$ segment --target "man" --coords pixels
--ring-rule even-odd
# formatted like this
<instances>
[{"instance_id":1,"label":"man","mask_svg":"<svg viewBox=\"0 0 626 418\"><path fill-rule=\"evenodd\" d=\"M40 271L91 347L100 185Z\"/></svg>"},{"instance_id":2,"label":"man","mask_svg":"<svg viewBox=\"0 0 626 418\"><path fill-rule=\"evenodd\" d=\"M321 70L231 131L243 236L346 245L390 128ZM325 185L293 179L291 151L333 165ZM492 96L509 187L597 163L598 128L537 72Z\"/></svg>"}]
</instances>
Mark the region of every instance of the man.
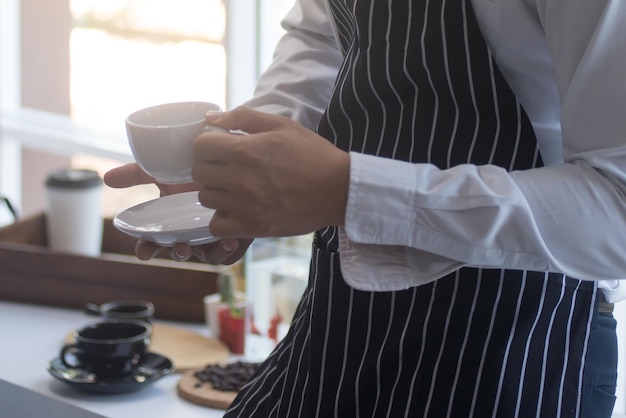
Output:
<instances>
[{"instance_id":1,"label":"man","mask_svg":"<svg viewBox=\"0 0 626 418\"><path fill-rule=\"evenodd\" d=\"M194 174L202 204L217 210L209 226L213 235L224 238L220 244L191 248L180 244L172 254L183 260L193 253L204 261L229 263L239 258L254 237L315 233L310 281L288 334L231 406L226 417L445 417L570 417L611 415L612 394L597 402L591 375L589 345L607 346L598 334L598 304L619 299L617 281L626 269L626 122L618 109L626 109L626 55L624 51L626 5L618 0L603 0L591 3L574 0L368 0L300 0L285 20L286 34L277 47L274 62L260 80L255 97L244 108L207 117L208 123L248 134L205 133L196 139ZM130 165L110 172L104 181L118 188L149 180ZM148 259L156 248L140 242L137 255ZM179 191L161 186L164 193Z\"/></svg>"}]
</instances>

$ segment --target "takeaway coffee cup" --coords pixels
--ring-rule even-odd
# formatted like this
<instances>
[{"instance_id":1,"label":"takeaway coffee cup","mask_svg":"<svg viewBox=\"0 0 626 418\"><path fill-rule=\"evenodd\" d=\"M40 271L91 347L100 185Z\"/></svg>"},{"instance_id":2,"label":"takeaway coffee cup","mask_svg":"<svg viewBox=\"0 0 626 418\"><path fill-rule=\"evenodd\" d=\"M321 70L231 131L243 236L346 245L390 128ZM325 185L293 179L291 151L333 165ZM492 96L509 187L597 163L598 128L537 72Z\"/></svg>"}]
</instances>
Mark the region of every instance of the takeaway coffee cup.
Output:
<instances>
[{"instance_id":1,"label":"takeaway coffee cup","mask_svg":"<svg viewBox=\"0 0 626 418\"><path fill-rule=\"evenodd\" d=\"M81 329L75 331L73 335L75 342L64 346L60 353L60 359L67 367L87 370L102 378L118 378L126 376L139 366L147 351L150 341L151 326L145 322L132 320L108 320L88 325Z\"/></svg>"},{"instance_id":2,"label":"takeaway coffee cup","mask_svg":"<svg viewBox=\"0 0 626 418\"><path fill-rule=\"evenodd\" d=\"M107 302L99 306L91 303L86 304L84 308L85 312L90 315L99 316L104 319L139 320L151 324L154 318L155 308L151 302L139 300L120 300Z\"/></svg>"},{"instance_id":3,"label":"takeaway coffee cup","mask_svg":"<svg viewBox=\"0 0 626 418\"><path fill-rule=\"evenodd\" d=\"M217 104L202 102L179 102L157 105L139 110L129 115L126 119L126 129L131 150L136 161L141 168L160 183L169 184L178 184L192 182L191 171L195 159L193 151L193 141L202 132L207 130L226 131L223 129L207 125L205 121L205 113L210 112L220 112L221 108Z\"/></svg>"},{"instance_id":4,"label":"takeaway coffee cup","mask_svg":"<svg viewBox=\"0 0 626 418\"><path fill-rule=\"evenodd\" d=\"M101 254L103 227L102 192L102 180L96 171L84 169L75 169L69 168L53 172L46 178L47 212L46 225L49 247L54 251L74 253L91 256L97 256Z\"/></svg>"}]
</instances>

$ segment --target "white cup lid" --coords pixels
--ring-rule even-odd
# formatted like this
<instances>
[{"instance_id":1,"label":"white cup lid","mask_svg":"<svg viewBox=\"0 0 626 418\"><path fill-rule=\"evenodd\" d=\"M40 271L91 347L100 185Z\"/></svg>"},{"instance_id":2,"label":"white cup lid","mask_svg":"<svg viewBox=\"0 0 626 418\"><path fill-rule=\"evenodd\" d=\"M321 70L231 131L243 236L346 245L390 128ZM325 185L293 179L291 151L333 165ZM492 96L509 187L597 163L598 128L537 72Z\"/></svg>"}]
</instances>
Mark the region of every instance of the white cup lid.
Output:
<instances>
[{"instance_id":1,"label":"white cup lid","mask_svg":"<svg viewBox=\"0 0 626 418\"><path fill-rule=\"evenodd\" d=\"M81 189L90 188L102 185L103 182L98 173L94 170L82 169L73 169L62 169L54 172L49 175L46 180L46 186L48 187L64 189Z\"/></svg>"}]
</instances>

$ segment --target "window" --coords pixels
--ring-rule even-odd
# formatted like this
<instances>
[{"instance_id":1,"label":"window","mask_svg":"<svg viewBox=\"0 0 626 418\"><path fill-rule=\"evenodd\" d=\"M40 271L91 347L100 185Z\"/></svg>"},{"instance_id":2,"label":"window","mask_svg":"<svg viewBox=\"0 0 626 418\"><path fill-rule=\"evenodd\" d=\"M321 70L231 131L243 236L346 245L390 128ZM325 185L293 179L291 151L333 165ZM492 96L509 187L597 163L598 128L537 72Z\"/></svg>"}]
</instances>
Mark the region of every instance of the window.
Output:
<instances>
[{"instance_id":1,"label":"window","mask_svg":"<svg viewBox=\"0 0 626 418\"><path fill-rule=\"evenodd\" d=\"M189 100L211 101L225 107L226 59L223 43L225 28L225 10L221 0L121 0L114 1L84 0L71 0L70 5L73 23L70 39L70 91L72 119L80 124L103 130L123 131L123 122L126 115L137 109L158 103Z\"/></svg>"},{"instance_id":2,"label":"window","mask_svg":"<svg viewBox=\"0 0 626 418\"><path fill-rule=\"evenodd\" d=\"M259 72L269 64L274 46L282 32L279 25L281 18L293 4L293 0L229 0L228 5L230 16L227 21L226 6L222 0L118 0L105 2L97 0L69 0L73 26L70 37L70 62L71 116L77 123L99 129L121 131L125 115L137 109L158 103L183 100L201 100L214 102L225 108L240 102L252 94L252 86ZM245 86L239 97L227 96L227 65L230 72L230 86ZM224 47L228 38L230 57ZM230 33L225 30L228 21ZM258 19L251 13L256 10ZM244 72L243 68L253 70Z\"/></svg>"},{"instance_id":3,"label":"window","mask_svg":"<svg viewBox=\"0 0 626 418\"><path fill-rule=\"evenodd\" d=\"M125 141L124 120L127 115L138 109L159 103L193 100L214 102L224 108L226 101L226 55L223 42L225 31L225 10L222 0L121 0L104 2L96 0L70 0L72 27L70 34L70 90L71 118L77 124L117 134L121 141ZM151 186L142 186L127 190L105 190L105 215L110 216L134 204L157 197L157 190ZM83 154L75 154L72 159L72 165L93 168L103 173L120 163Z\"/></svg>"},{"instance_id":4,"label":"window","mask_svg":"<svg viewBox=\"0 0 626 418\"><path fill-rule=\"evenodd\" d=\"M227 108L227 59L225 47L226 23L226 9L222 0L118 0L114 1L82 0L69 0L73 25L70 37L70 87L71 117L76 123L100 130L116 132L124 139L123 119L134 110L158 103L191 100L210 101ZM230 10L238 19L228 19L235 28L245 25L244 17L250 18L250 6L257 7L264 31L249 24L248 43L243 38L247 34L233 29L229 38L234 57L248 57L249 63L230 59L232 68L254 68L254 73L233 73L233 83L239 87L240 78L248 78L239 94L246 98L251 95L253 82L261 68L269 64L274 46L281 33L279 22L294 0L272 0L258 3L248 0L240 3L230 1ZM144 187L140 189L105 191L105 213L111 215L128 206L157 196L153 187ZM103 172L118 164L113 161L99 160L91 156L74 155L73 165L94 167ZM249 47L258 47L257 53L251 53ZM238 12L238 7L245 7L245 13ZM230 101L238 101L231 96Z\"/></svg>"},{"instance_id":5,"label":"window","mask_svg":"<svg viewBox=\"0 0 626 418\"><path fill-rule=\"evenodd\" d=\"M3 9L0 15L0 86L2 106L0 113L0 191L19 206L22 199L20 146L72 156L76 164L86 164L85 158L117 156L128 157L123 121L126 115L137 108L160 102L179 100L203 100L216 102L226 108L239 104L250 96L260 69L270 61L274 42L281 32L278 22L294 0L183 0L179 1L151 0L57 0L41 3L36 0L0 0ZM25 87L29 92L28 106L40 108L35 102L50 103L66 83L65 78L70 79L71 120L60 120L21 107ZM55 45L42 47L40 40L49 41L44 34L29 40L30 33L41 28L36 24L21 28L24 16L34 15L43 23L54 23L54 41L63 54L58 54ZM47 59L64 61L68 44L71 66L63 73L47 71ZM21 69L21 58L25 52L36 57L47 56L42 65L29 63ZM28 183L29 195L41 195L40 190L32 190L41 184L41 178ZM22 84L23 69L30 73L27 82ZM77 144L83 154L75 156L72 147ZM115 165L114 161L105 161L103 170Z\"/></svg>"}]
</instances>

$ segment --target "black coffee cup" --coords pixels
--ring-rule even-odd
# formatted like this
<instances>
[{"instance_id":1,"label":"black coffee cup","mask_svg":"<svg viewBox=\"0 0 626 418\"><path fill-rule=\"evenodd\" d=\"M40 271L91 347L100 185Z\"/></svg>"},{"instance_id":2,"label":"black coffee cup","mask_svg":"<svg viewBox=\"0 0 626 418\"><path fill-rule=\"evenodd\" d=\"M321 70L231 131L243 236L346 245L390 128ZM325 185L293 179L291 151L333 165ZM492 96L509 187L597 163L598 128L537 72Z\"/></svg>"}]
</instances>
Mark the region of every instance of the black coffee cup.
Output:
<instances>
[{"instance_id":1,"label":"black coffee cup","mask_svg":"<svg viewBox=\"0 0 626 418\"><path fill-rule=\"evenodd\" d=\"M100 316L105 319L127 319L144 321L151 324L154 318L155 308L151 302L139 300L122 300L118 301L113 301L105 303L99 306L91 303L85 305L84 309L87 314L91 315Z\"/></svg>"},{"instance_id":2,"label":"black coffee cup","mask_svg":"<svg viewBox=\"0 0 626 418\"><path fill-rule=\"evenodd\" d=\"M88 325L78 330L74 331L73 335L75 342L64 346L60 353L60 359L67 367L84 369L94 373L99 378L119 378L129 374L138 367L145 355L150 342L151 326L145 322L133 320L107 320Z\"/></svg>"}]
</instances>

